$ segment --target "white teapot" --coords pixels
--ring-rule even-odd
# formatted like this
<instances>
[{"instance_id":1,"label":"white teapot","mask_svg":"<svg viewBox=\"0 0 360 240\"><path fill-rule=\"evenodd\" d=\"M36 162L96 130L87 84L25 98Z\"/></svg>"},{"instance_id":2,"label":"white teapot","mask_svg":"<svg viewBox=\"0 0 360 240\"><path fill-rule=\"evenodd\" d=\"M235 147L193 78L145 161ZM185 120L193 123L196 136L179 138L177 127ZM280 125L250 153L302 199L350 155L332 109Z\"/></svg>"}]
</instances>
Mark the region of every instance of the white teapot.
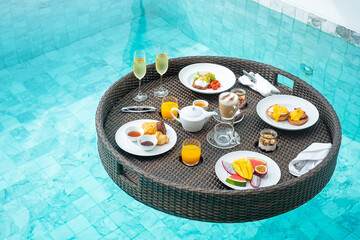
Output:
<instances>
[{"instance_id":1,"label":"white teapot","mask_svg":"<svg viewBox=\"0 0 360 240\"><path fill-rule=\"evenodd\" d=\"M172 108L171 111L171 115L181 123L183 128L187 131L190 132L197 132L201 130L205 124L210 118L212 116L218 114L215 112L208 112L202 108L197 106L187 106L180 110L176 108ZM179 112L181 119L176 117L173 113L175 110Z\"/></svg>"}]
</instances>

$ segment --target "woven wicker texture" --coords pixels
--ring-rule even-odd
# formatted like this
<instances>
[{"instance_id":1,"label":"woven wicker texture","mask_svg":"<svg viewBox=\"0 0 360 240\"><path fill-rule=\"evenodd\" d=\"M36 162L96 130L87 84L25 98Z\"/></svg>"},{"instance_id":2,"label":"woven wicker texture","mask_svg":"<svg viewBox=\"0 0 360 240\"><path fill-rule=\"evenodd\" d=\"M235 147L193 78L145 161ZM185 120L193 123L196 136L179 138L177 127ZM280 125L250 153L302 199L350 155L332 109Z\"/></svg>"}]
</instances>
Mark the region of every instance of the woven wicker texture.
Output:
<instances>
[{"instance_id":1,"label":"woven wicker texture","mask_svg":"<svg viewBox=\"0 0 360 240\"><path fill-rule=\"evenodd\" d=\"M218 106L218 95L205 95L194 92L183 86L178 79L178 73L184 67L190 64L203 62L220 64L229 68L239 77L243 69L249 72L257 72L270 81L276 82L278 73L294 81L293 90L281 85L277 86L282 94L292 94L308 100L318 108L320 115L320 119L313 127L300 131L289 131L277 130L279 137L278 149L274 153L264 154L271 158L279 165L282 175L280 181L277 185L270 187L240 191L231 190L219 181L214 170L215 163L220 157L229 152L243 150L262 152L257 149L255 145L258 141L260 130L271 127L260 119L256 112L256 103L264 97L256 92L237 83L234 87L246 88L248 105L245 117L243 121L235 125L235 130L241 135L241 144L233 149L223 150L212 147L206 140L206 135L217 123L213 118L205 125L202 131L195 133L189 133L184 131L181 125L171 120L164 121L174 128L178 137L176 146L166 153L155 157L140 157L129 154L118 147L115 141L115 133L120 126L128 122L139 119L150 119L161 120L159 113L150 113L138 114L121 112L122 107L135 104L132 98L137 89L138 81L131 72L119 80L105 93L98 107L96 119L98 138L98 148L101 160L110 177L126 192L140 201L148 205L168 213L183 217L205 221L222 222L240 222L256 220L280 214L300 206L312 198L323 189L330 179L336 166L336 161L341 139L341 127L335 111L322 95L313 88L298 78L286 72L268 65L241 59L221 57L190 57L169 60L169 69L164 78L164 85L169 91L169 95L174 96L178 99L180 108L190 105L194 99L206 99L209 103L209 109L214 111ZM288 167L289 162L301 151L314 142L333 142L333 147L330 153L324 161L312 171L302 177L296 178L289 174ZM194 138L199 140L202 145L203 162L197 166L191 168L186 166L179 161L181 143L188 138ZM152 64L147 66L147 73L143 81L143 90L149 95L149 99L141 104L154 106L160 109L161 99L153 96L153 89L159 85L159 75Z\"/></svg>"}]
</instances>

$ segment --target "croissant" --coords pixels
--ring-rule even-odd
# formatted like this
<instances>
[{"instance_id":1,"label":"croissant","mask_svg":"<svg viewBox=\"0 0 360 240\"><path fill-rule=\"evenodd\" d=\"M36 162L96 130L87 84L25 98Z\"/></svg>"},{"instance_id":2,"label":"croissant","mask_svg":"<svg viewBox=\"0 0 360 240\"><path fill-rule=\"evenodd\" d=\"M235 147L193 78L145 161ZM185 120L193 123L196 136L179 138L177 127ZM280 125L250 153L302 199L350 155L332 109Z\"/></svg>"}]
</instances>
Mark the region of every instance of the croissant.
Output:
<instances>
[{"instance_id":1,"label":"croissant","mask_svg":"<svg viewBox=\"0 0 360 240\"><path fill-rule=\"evenodd\" d=\"M156 133L157 131L157 122L147 122L143 123L141 127L142 127L144 131L144 135L152 135Z\"/></svg>"},{"instance_id":2,"label":"croissant","mask_svg":"<svg viewBox=\"0 0 360 240\"><path fill-rule=\"evenodd\" d=\"M155 135L158 141L157 145L161 145L159 146L169 143L169 138L161 132L159 131L157 131Z\"/></svg>"}]
</instances>

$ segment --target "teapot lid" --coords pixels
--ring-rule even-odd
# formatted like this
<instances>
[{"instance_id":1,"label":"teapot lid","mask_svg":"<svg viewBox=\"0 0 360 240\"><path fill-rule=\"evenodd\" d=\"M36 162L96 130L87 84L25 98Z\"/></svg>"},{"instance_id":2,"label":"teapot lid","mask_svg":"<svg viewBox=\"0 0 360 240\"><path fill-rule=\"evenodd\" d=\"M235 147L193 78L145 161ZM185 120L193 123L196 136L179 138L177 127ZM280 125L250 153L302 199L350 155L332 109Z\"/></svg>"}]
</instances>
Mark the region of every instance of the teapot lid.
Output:
<instances>
[{"instance_id":1,"label":"teapot lid","mask_svg":"<svg viewBox=\"0 0 360 240\"><path fill-rule=\"evenodd\" d=\"M188 107L184 107L181 111L181 117L192 118L197 118L203 114L203 112L201 108L197 106L186 106Z\"/></svg>"}]
</instances>

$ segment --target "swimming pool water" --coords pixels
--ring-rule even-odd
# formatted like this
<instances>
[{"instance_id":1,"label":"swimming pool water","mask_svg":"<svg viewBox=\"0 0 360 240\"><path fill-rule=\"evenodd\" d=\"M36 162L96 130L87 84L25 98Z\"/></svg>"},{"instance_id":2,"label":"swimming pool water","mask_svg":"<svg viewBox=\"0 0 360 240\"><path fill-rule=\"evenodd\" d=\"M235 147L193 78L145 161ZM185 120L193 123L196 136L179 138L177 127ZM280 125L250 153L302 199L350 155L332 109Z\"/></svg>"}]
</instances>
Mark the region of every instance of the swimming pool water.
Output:
<instances>
[{"instance_id":1,"label":"swimming pool water","mask_svg":"<svg viewBox=\"0 0 360 240\"><path fill-rule=\"evenodd\" d=\"M347 42L324 33L265 8L251 1L218 1L196 11L188 1L174 4L167 1L155 8L152 14L133 18L130 22L123 23L16 65L0 69L0 239L180 239L360 239L359 217L360 211L360 196L358 174L360 154L359 119L360 90L359 81L360 50ZM98 102L106 89L120 77L132 70L132 51L142 46L146 49L148 62L155 62L155 47L161 43L168 43L170 58L193 55L224 55L251 59L274 65L301 77L323 93L337 111L343 128L343 139L334 176L322 192L306 204L292 211L269 219L248 223L229 224L207 223L175 217L150 208L133 199L115 185L103 169L96 148L95 113ZM306 76L300 69L301 62L313 67L314 75ZM204 16L211 9L214 15L209 19ZM134 11L145 11L136 5Z\"/></svg>"}]
</instances>

